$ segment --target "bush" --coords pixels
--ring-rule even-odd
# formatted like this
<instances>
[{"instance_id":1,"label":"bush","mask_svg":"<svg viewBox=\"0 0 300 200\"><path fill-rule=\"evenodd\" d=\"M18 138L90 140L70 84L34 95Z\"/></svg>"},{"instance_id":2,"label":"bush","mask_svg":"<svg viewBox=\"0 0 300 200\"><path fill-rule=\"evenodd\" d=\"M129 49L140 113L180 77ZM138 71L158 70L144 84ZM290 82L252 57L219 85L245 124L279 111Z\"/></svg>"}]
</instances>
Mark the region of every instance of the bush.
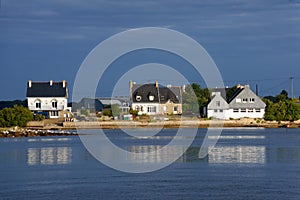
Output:
<instances>
[{"instance_id":1,"label":"bush","mask_svg":"<svg viewBox=\"0 0 300 200\"><path fill-rule=\"evenodd\" d=\"M22 127L26 126L28 121L30 121L34 120L34 117L30 110L27 108L22 107L24 106L15 106L12 108L5 108L1 110L0 111L0 127L7 127L18 126Z\"/></svg>"},{"instance_id":2,"label":"bush","mask_svg":"<svg viewBox=\"0 0 300 200\"><path fill-rule=\"evenodd\" d=\"M107 116L111 117L112 115L112 111L110 110L105 110L102 112L103 116Z\"/></svg>"}]
</instances>

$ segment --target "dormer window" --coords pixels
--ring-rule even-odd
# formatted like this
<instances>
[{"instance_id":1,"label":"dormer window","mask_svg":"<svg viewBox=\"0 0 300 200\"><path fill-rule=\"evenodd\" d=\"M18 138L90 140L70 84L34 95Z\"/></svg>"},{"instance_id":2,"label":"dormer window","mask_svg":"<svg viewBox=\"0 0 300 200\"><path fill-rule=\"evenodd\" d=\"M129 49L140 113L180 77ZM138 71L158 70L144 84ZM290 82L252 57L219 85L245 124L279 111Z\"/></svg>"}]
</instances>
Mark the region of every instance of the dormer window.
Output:
<instances>
[{"instance_id":1,"label":"dormer window","mask_svg":"<svg viewBox=\"0 0 300 200\"><path fill-rule=\"evenodd\" d=\"M141 99L141 96L136 96L136 100L139 101L141 101L142 97Z\"/></svg>"},{"instance_id":2,"label":"dormer window","mask_svg":"<svg viewBox=\"0 0 300 200\"><path fill-rule=\"evenodd\" d=\"M149 101L154 101L154 96L152 95L149 96Z\"/></svg>"}]
</instances>

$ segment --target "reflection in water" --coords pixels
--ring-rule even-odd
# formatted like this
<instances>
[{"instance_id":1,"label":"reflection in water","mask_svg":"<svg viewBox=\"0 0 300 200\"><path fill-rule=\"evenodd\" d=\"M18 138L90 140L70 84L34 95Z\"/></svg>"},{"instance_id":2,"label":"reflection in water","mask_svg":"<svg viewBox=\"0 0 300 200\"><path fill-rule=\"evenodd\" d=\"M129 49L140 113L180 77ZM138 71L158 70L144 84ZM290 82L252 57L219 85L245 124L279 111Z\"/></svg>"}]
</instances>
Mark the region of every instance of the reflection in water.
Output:
<instances>
[{"instance_id":1,"label":"reflection in water","mask_svg":"<svg viewBox=\"0 0 300 200\"><path fill-rule=\"evenodd\" d=\"M144 163L153 163L166 162L174 158L175 152L183 154L176 162L187 162L202 161L206 161L210 163L243 163L264 164L266 161L266 147L264 146L215 146L211 151L208 156L204 159L199 159L199 147L190 147L185 153L183 147L177 146L166 146L152 145L148 146L131 146L130 149L131 152L138 153L136 154L132 154L130 159L135 162ZM166 149L162 150L163 146Z\"/></svg>"},{"instance_id":2,"label":"reflection in water","mask_svg":"<svg viewBox=\"0 0 300 200\"><path fill-rule=\"evenodd\" d=\"M208 136L208 139L265 139L265 136L259 135L232 135L228 136Z\"/></svg>"},{"instance_id":3,"label":"reflection in water","mask_svg":"<svg viewBox=\"0 0 300 200\"><path fill-rule=\"evenodd\" d=\"M30 165L37 165L39 164L44 165L63 164L69 164L71 163L72 151L71 147L45 147L43 148L29 148L27 152L27 164Z\"/></svg>"},{"instance_id":4,"label":"reflection in water","mask_svg":"<svg viewBox=\"0 0 300 200\"><path fill-rule=\"evenodd\" d=\"M266 150L265 146L219 146L221 147L215 146L211 151L209 154L208 161L210 163L247 163L264 164L266 161Z\"/></svg>"},{"instance_id":5,"label":"reflection in water","mask_svg":"<svg viewBox=\"0 0 300 200\"><path fill-rule=\"evenodd\" d=\"M129 151L136 154L131 154L130 160L139 163L156 163L167 162L171 160L176 160L176 156L179 154L183 154L185 149L181 146L171 146L151 145L146 145L142 146L131 146Z\"/></svg>"}]
</instances>

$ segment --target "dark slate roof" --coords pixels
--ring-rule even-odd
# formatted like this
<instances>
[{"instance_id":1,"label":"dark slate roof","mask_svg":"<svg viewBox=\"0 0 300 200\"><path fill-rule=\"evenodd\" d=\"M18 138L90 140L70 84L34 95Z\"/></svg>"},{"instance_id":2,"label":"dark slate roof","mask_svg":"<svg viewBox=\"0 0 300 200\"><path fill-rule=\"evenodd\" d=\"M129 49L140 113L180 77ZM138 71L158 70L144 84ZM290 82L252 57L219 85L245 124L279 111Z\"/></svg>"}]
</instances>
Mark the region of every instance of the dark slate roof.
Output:
<instances>
[{"instance_id":1,"label":"dark slate roof","mask_svg":"<svg viewBox=\"0 0 300 200\"><path fill-rule=\"evenodd\" d=\"M132 97L133 102L150 102L149 99L149 96L154 96L154 100L152 101L151 102L156 103L160 102L159 101L158 96L158 90L155 85L156 84L143 84L145 85L141 85L133 90L133 99ZM141 96L141 100L139 101L136 100L136 96Z\"/></svg>"},{"instance_id":2,"label":"dark slate roof","mask_svg":"<svg viewBox=\"0 0 300 200\"><path fill-rule=\"evenodd\" d=\"M51 86L50 83L51 82L31 82L31 86L30 88L28 83L27 88L26 98L27 97L68 97L67 82L65 88L63 86L63 82L53 82Z\"/></svg>"},{"instance_id":3,"label":"dark slate roof","mask_svg":"<svg viewBox=\"0 0 300 200\"><path fill-rule=\"evenodd\" d=\"M232 96L227 99L228 104L229 103L237 97L244 89L245 88L237 88L233 94L232 95Z\"/></svg>"},{"instance_id":4,"label":"dark slate roof","mask_svg":"<svg viewBox=\"0 0 300 200\"><path fill-rule=\"evenodd\" d=\"M181 100L181 94L180 87L170 87L170 88L159 85L157 89L156 84L145 84L143 85L134 85L132 91L133 89L132 96L132 101L135 102L143 103L147 103L151 102L152 103L156 103L160 102L161 103L165 103L169 100L175 103L179 103ZM136 100L136 96L141 96L141 100L139 101ZM149 96L154 96L154 100L152 101L149 100Z\"/></svg>"}]
</instances>

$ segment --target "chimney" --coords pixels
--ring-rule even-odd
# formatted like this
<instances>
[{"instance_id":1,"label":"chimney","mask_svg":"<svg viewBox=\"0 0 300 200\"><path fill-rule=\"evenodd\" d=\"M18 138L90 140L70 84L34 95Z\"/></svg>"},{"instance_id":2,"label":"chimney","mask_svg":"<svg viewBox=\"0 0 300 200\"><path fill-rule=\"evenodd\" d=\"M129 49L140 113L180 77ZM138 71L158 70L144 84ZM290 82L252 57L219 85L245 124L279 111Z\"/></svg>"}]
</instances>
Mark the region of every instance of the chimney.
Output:
<instances>
[{"instance_id":1,"label":"chimney","mask_svg":"<svg viewBox=\"0 0 300 200\"><path fill-rule=\"evenodd\" d=\"M54 85L53 84L53 80L50 80L50 86Z\"/></svg>"},{"instance_id":2,"label":"chimney","mask_svg":"<svg viewBox=\"0 0 300 200\"><path fill-rule=\"evenodd\" d=\"M155 87L158 88L158 81L155 82Z\"/></svg>"},{"instance_id":3,"label":"chimney","mask_svg":"<svg viewBox=\"0 0 300 200\"><path fill-rule=\"evenodd\" d=\"M28 87L31 88L32 86L32 81L30 79L28 82Z\"/></svg>"},{"instance_id":4,"label":"chimney","mask_svg":"<svg viewBox=\"0 0 300 200\"><path fill-rule=\"evenodd\" d=\"M63 87L64 89L66 86L66 81L64 80L62 81Z\"/></svg>"},{"instance_id":5,"label":"chimney","mask_svg":"<svg viewBox=\"0 0 300 200\"><path fill-rule=\"evenodd\" d=\"M256 84L256 95L258 96L259 95L258 90L258 84Z\"/></svg>"}]
</instances>

